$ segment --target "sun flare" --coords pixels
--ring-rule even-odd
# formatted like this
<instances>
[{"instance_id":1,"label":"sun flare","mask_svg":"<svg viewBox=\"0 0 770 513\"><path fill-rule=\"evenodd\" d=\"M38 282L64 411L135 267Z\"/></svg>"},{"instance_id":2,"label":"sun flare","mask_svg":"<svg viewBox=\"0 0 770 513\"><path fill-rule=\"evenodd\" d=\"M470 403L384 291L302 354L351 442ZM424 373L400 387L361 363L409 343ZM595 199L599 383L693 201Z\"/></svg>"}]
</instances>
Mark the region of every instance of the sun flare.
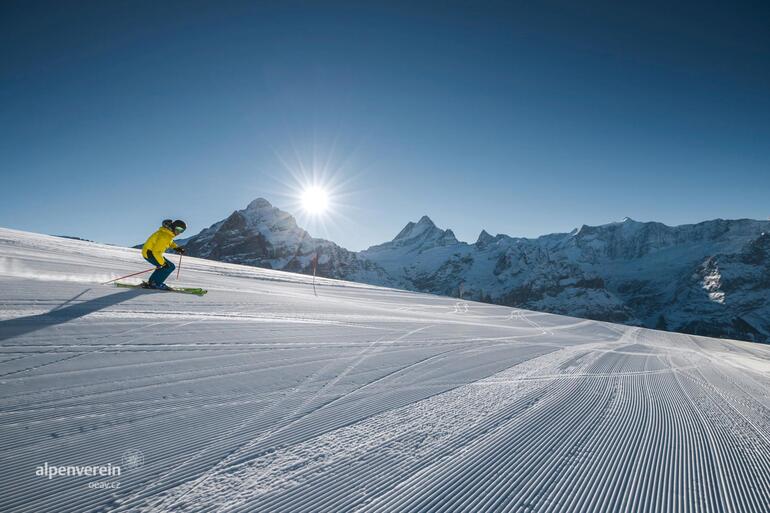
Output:
<instances>
[{"instance_id":1,"label":"sun flare","mask_svg":"<svg viewBox=\"0 0 770 513\"><path fill-rule=\"evenodd\" d=\"M320 187L316 186L304 188L301 195L301 202L304 209L308 213L317 215L323 213L328 209L329 203L329 197L327 191Z\"/></svg>"}]
</instances>

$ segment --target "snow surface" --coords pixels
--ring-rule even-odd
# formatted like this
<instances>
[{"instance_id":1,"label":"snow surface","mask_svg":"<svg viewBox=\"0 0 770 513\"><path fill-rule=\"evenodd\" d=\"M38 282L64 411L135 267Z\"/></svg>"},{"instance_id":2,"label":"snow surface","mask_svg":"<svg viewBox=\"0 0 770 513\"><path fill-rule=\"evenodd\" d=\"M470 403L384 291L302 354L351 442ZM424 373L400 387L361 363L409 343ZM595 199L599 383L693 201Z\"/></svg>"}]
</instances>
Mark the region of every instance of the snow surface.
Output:
<instances>
[{"instance_id":1,"label":"snow surface","mask_svg":"<svg viewBox=\"0 0 770 513\"><path fill-rule=\"evenodd\" d=\"M770 512L770 346L670 333L318 278L314 295L311 277L184 257L180 285L208 287L204 297L111 287L99 283L146 267L136 250L0 229L0 482L0 511L378 511L693 511ZM41 465L119 465L126 451L141 451L144 464L123 470L117 490L88 488L94 477L41 477L34 472Z\"/></svg>"}]
</instances>

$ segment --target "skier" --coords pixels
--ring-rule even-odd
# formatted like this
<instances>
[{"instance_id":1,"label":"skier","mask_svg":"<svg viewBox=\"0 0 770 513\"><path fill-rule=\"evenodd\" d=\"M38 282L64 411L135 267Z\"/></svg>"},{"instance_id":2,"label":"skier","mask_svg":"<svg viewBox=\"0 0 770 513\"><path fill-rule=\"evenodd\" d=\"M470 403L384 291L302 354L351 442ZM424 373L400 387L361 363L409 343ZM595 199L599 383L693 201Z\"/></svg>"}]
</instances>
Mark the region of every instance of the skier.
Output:
<instances>
[{"instance_id":1,"label":"skier","mask_svg":"<svg viewBox=\"0 0 770 513\"><path fill-rule=\"evenodd\" d=\"M162 226L146 240L142 249L142 257L157 268L151 275L146 286L150 288L162 290L172 290L164 282L173 272L175 268L174 264L170 261L165 259L163 255L169 248L183 255L186 248L177 245L173 240L174 237L179 235L186 230L186 224L180 220L173 221L168 219L163 221Z\"/></svg>"}]
</instances>

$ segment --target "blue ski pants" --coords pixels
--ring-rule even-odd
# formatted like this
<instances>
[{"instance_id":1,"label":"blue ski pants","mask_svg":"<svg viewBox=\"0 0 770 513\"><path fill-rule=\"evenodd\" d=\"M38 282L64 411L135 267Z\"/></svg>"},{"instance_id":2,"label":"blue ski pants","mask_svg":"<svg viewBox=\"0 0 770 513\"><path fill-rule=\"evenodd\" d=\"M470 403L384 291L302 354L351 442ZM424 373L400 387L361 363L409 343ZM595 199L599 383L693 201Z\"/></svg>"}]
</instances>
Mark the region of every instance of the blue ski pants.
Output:
<instances>
[{"instance_id":1,"label":"blue ski pants","mask_svg":"<svg viewBox=\"0 0 770 513\"><path fill-rule=\"evenodd\" d=\"M165 258L165 266L162 266L153 255L152 251L147 251L148 255L145 260L156 267L156 270L149 276L149 282L155 284L161 284L175 271L175 265L167 258Z\"/></svg>"}]
</instances>

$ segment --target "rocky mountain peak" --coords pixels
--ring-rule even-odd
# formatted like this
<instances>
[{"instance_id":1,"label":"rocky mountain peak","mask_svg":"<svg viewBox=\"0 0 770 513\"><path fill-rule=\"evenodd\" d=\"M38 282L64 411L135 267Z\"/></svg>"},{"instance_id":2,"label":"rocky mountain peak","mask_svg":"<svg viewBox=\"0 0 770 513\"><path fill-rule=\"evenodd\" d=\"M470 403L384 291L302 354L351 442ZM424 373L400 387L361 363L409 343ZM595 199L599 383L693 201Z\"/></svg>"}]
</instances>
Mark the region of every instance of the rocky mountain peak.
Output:
<instances>
[{"instance_id":1,"label":"rocky mountain peak","mask_svg":"<svg viewBox=\"0 0 770 513\"><path fill-rule=\"evenodd\" d=\"M420 219L417 224L419 225L423 225L433 227L435 227L435 225L431 219L426 215L423 215Z\"/></svg>"},{"instance_id":2,"label":"rocky mountain peak","mask_svg":"<svg viewBox=\"0 0 770 513\"><path fill-rule=\"evenodd\" d=\"M476 241L476 245L481 247L486 245L494 241L494 237L487 232L486 230L482 229Z\"/></svg>"},{"instance_id":3,"label":"rocky mountain peak","mask_svg":"<svg viewBox=\"0 0 770 513\"><path fill-rule=\"evenodd\" d=\"M444 233L443 231L437 228L431 219L427 215L423 215L417 223L410 221L399 233L392 241L407 240L412 239L426 233L430 233L435 231Z\"/></svg>"},{"instance_id":4,"label":"rocky mountain peak","mask_svg":"<svg viewBox=\"0 0 770 513\"><path fill-rule=\"evenodd\" d=\"M247 210L256 210L268 208L273 208L272 204L266 199L260 197L250 202L246 209Z\"/></svg>"}]
</instances>

